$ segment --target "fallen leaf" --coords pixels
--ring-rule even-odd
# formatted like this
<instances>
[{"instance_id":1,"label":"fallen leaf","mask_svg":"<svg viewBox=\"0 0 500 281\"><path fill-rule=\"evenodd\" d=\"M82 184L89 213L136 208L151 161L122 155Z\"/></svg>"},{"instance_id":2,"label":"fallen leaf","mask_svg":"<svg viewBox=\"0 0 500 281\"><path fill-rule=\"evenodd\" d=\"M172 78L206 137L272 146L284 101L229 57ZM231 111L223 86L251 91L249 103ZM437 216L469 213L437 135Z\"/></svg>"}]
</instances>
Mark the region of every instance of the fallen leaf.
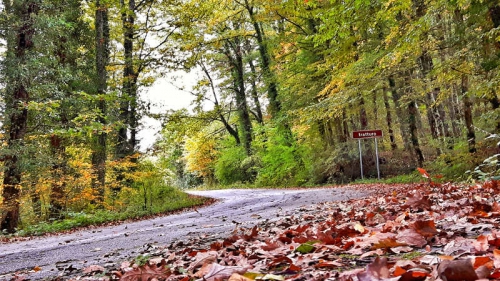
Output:
<instances>
[{"instance_id":1,"label":"fallen leaf","mask_svg":"<svg viewBox=\"0 0 500 281\"><path fill-rule=\"evenodd\" d=\"M91 265L83 269L83 273L85 274L94 273L101 273L105 271L105 268L99 265Z\"/></svg>"},{"instance_id":2,"label":"fallen leaf","mask_svg":"<svg viewBox=\"0 0 500 281\"><path fill-rule=\"evenodd\" d=\"M413 226L415 230L416 231L423 236L429 238L435 236L438 232L436 228L435 223L433 220L422 221L418 220L419 221L414 222Z\"/></svg>"},{"instance_id":3,"label":"fallen leaf","mask_svg":"<svg viewBox=\"0 0 500 281\"><path fill-rule=\"evenodd\" d=\"M404 246L408 245L405 243L397 242L396 239L392 238L381 239L378 243L376 243L371 247L374 249L387 249L385 250L395 247Z\"/></svg>"},{"instance_id":4,"label":"fallen leaf","mask_svg":"<svg viewBox=\"0 0 500 281\"><path fill-rule=\"evenodd\" d=\"M272 280L281 281L286 279L283 276L271 274L267 274L265 275L260 279L263 280Z\"/></svg>"},{"instance_id":5,"label":"fallen leaf","mask_svg":"<svg viewBox=\"0 0 500 281\"><path fill-rule=\"evenodd\" d=\"M316 248L314 245L314 244L320 242L318 241L309 241L307 242L302 244L294 250L297 252L302 253L300 254L305 254L313 252Z\"/></svg>"},{"instance_id":6,"label":"fallen leaf","mask_svg":"<svg viewBox=\"0 0 500 281\"><path fill-rule=\"evenodd\" d=\"M396 237L397 240L400 241L404 242L409 245L413 246L422 247L427 244L427 242L425 238L414 229L410 228L411 229L406 229L402 231L400 231Z\"/></svg>"},{"instance_id":7,"label":"fallen leaf","mask_svg":"<svg viewBox=\"0 0 500 281\"><path fill-rule=\"evenodd\" d=\"M229 281L252 281L253 279L248 278L237 273L233 273L235 274L232 274L228 280Z\"/></svg>"},{"instance_id":8,"label":"fallen leaf","mask_svg":"<svg viewBox=\"0 0 500 281\"><path fill-rule=\"evenodd\" d=\"M490 245L489 246L488 237L484 235L480 235L474 242L473 240L473 245L477 252L484 252L488 250Z\"/></svg>"},{"instance_id":9,"label":"fallen leaf","mask_svg":"<svg viewBox=\"0 0 500 281\"><path fill-rule=\"evenodd\" d=\"M452 260L454 261L447 260L443 260L439 265L437 270L439 278L448 281L474 281L478 279L478 277L472 265L471 261L469 259L465 260Z\"/></svg>"},{"instance_id":10,"label":"fallen leaf","mask_svg":"<svg viewBox=\"0 0 500 281\"><path fill-rule=\"evenodd\" d=\"M367 281L380 280L383 278L388 278L389 276L389 270L387 266L387 258L384 257L382 258L377 257L371 264L367 265L366 271L364 272L358 273L357 276L360 281Z\"/></svg>"},{"instance_id":11,"label":"fallen leaf","mask_svg":"<svg viewBox=\"0 0 500 281\"><path fill-rule=\"evenodd\" d=\"M37 272L42 270L42 268L38 266L35 266L33 269L34 272Z\"/></svg>"},{"instance_id":12,"label":"fallen leaf","mask_svg":"<svg viewBox=\"0 0 500 281\"><path fill-rule=\"evenodd\" d=\"M144 266L136 267L129 271L124 274L120 279L120 281L147 281L155 279L167 279L165 278L171 275L170 271L167 267L161 267L145 265Z\"/></svg>"},{"instance_id":13,"label":"fallen leaf","mask_svg":"<svg viewBox=\"0 0 500 281\"><path fill-rule=\"evenodd\" d=\"M204 274L200 280L207 281L216 281L226 279L228 278L235 273L242 274L244 274L247 270L246 268L239 266L226 266L220 265L216 263L211 264L206 266L206 270L204 270ZM199 276L198 273L197 276Z\"/></svg>"}]
</instances>

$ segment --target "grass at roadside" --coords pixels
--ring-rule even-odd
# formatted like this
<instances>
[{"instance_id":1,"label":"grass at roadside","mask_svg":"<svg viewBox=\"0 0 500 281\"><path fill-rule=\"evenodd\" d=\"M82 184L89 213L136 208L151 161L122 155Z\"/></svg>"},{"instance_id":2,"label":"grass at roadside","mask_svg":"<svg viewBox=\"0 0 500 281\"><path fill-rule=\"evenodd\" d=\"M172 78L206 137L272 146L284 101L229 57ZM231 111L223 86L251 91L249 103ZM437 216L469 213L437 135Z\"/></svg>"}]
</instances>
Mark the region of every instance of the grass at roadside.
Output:
<instances>
[{"instance_id":1,"label":"grass at roadside","mask_svg":"<svg viewBox=\"0 0 500 281\"><path fill-rule=\"evenodd\" d=\"M15 234L9 235L0 235L0 238L8 239L10 238L28 236L38 236L50 233L70 231L80 228L118 224L129 221L173 213L193 207L211 203L212 199L191 195L174 188L170 188L168 193L164 194L163 198L157 198L159 203L149 206L133 204L123 210L114 210L98 209L90 211L86 211L67 213L65 218L61 220L51 221L46 221L23 225Z\"/></svg>"},{"instance_id":2,"label":"grass at roadside","mask_svg":"<svg viewBox=\"0 0 500 281\"><path fill-rule=\"evenodd\" d=\"M211 190L232 189L236 189L269 188L273 188L275 189L280 188L284 189L289 188L316 188L336 186L342 186L346 184L337 184L333 183L317 185L293 186L276 186L272 187L266 186L258 186L254 184L238 183L228 185L219 185L215 184L209 185L200 185L189 189L194 190ZM379 179L375 178L366 178L362 180L359 179L347 184L373 184L376 183L395 184L416 183L426 182L425 180L419 172L415 171L415 172L384 178Z\"/></svg>"}]
</instances>

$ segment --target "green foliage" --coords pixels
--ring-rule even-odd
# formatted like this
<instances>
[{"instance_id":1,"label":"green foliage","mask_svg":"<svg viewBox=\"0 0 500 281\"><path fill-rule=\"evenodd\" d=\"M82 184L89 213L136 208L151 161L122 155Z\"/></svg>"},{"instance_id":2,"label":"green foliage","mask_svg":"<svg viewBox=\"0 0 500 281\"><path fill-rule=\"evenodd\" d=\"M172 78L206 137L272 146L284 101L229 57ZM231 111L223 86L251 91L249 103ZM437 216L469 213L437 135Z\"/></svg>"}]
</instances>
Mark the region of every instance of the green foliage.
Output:
<instances>
[{"instance_id":1,"label":"green foliage","mask_svg":"<svg viewBox=\"0 0 500 281\"><path fill-rule=\"evenodd\" d=\"M247 156L245 150L242 146L232 146L221 150L217 160L215 164L215 175L220 184L224 185L228 185L239 182L243 182L247 181L247 177L245 172L242 167L243 162Z\"/></svg>"},{"instance_id":2,"label":"green foliage","mask_svg":"<svg viewBox=\"0 0 500 281\"><path fill-rule=\"evenodd\" d=\"M306 147L297 143L293 137L288 134L288 132L282 130L278 127L270 127L265 127L258 144L255 145L260 148L257 153L262 162L261 167L258 171L256 182L257 185L266 186L293 186L306 184L310 177L310 167L308 161L308 155Z\"/></svg>"},{"instance_id":3,"label":"green foliage","mask_svg":"<svg viewBox=\"0 0 500 281\"><path fill-rule=\"evenodd\" d=\"M466 171L476 178L482 181L493 180L500 180L500 152L490 156L483 160L483 162L475 167L473 171ZM500 142L494 144L491 142L498 141L500 138L499 134L491 134L487 139L491 146L496 146L497 153L500 148Z\"/></svg>"}]
</instances>

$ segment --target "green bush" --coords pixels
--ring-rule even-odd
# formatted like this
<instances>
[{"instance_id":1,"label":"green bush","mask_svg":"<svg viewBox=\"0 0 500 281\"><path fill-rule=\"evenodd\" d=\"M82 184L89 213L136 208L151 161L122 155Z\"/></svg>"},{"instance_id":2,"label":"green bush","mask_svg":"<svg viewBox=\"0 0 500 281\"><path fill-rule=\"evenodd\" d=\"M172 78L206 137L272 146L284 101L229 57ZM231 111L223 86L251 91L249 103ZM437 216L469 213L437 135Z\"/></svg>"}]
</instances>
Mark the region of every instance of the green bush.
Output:
<instances>
[{"instance_id":1,"label":"green bush","mask_svg":"<svg viewBox=\"0 0 500 281\"><path fill-rule=\"evenodd\" d=\"M248 178L245 174L245 172L242 168L241 165L247 156L245 150L242 146L234 146L225 148L221 151L217 160L215 164L215 176L221 185L227 185L239 182L244 182L248 180Z\"/></svg>"},{"instance_id":2,"label":"green bush","mask_svg":"<svg viewBox=\"0 0 500 281\"><path fill-rule=\"evenodd\" d=\"M285 132L276 128L267 128L267 139L261 143L261 149L258 155L262 162L256 178L256 184L263 186L280 186L303 185L311 178L310 172L311 168L307 157L308 153L305 147L300 145L292 136L288 136Z\"/></svg>"}]
</instances>

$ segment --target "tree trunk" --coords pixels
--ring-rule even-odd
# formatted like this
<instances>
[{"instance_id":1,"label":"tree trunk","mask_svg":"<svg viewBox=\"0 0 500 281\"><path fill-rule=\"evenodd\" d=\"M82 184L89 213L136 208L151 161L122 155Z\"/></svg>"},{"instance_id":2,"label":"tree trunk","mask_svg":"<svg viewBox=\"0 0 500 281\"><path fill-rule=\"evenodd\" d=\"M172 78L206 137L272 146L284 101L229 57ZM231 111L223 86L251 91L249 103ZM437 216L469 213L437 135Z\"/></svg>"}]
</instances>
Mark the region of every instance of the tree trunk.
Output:
<instances>
[{"instance_id":1,"label":"tree trunk","mask_svg":"<svg viewBox=\"0 0 500 281\"><path fill-rule=\"evenodd\" d=\"M461 81L461 94L463 95L464 117L466 127L467 131L467 140L470 153L476 153L476 140L475 131L473 125L473 120L472 111L473 105L468 93L468 78L466 74L462 74Z\"/></svg>"},{"instance_id":2,"label":"tree trunk","mask_svg":"<svg viewBox=\"0 0 500 281\"><path fill-rule=\"evenodd\" d=\"M13 80L17 78L18 73L7 73L6 114L8 118L5 125L5 132L8 132L7 150L9 153L5 156L4 167L3 192L3 210L0 215L1 221L0 228L12 233L16 231L20 217L20 187L22 172L19 161L19 156L13 152L19 150L27 131L28 110L27 106L30 99L27 87L26 82ZM33 47L33 36L35 32L33 25L33 18L37 12L38 6L32 1L28 1L21 5L15 5L11 7L9 1L4 1L5 8L11 15L20 17L21 25L16 31L17 43L13 44L14 37L8 36L7 41L8 47L13 47L8 49L7 60L17 61L16 67L28 67L27 63L26 52ZM12 56L13 51L15 58Z\"/></svg>"},{"instance_id":3,"label":"tree trunk","mask_svg":"<svg viewBox=\"0 0 500 281\"><path fill-rule=\"evenodd\" d=\"M93 187L98 190L99 200L103 200L105 183L107 151L107 134L105 128L107 124L106 118L107 110L107 106L105 96L107 88L107 72L106 67L109 61L109 35L108 12L106 5L101 5L100 0L96 0L96 12L95 16L96 36L96 67L97 77L96 82L97 88L96 92L97 96L97 105L98 113L97 122L101 125L100 129L96 130L94 138L94 145L92 155L92 163L95 175L95 179L93 183Z\"/></svg>"},{"instance_id":4,"label":"tree trunk","mask_svg":"<svg viewBox=\"0 0 500 281\"><path fill-rule=\"evenodd\" d=\"M492 90L492 96L488 98L489 103L490 103L492 110L498 113L499 112L498 109L500 106L500 102L498 98L495 90ZM495 128L495 132L499 132L500 130L500 118L497 113L496 117Z\"/></svg>"},{"instance_id":5,"label":"tree trunk","mask_svg":"<svg viewBox=\"0 0 500 281\"><path fill-rule=\"evenodd\" d=\"M218 99L213 80L207 68L203 62L200 62L199 65L209 81L210 86L212 94L213 94L214 102L214 106L220 121L222 122L225 128L232 137L234 138L237 145L240 145L241 142L238 133L236 129L234 129L224 115L222 111L221 106Z\"/></svg>"},{"instance_id":6,"label":"tree trunk","mask_svg":"<svg viewBox=\"0 0 500 281\"><path fill-rule=\"evenodd\" d=\"M242 128L241 132L244 146L248 156L252 155L252 150L251 146L252 140L252 126L251 122L247 103L246 98L244 78L244 71L242 54L241 50L241 46L237 45L235 52L236 57L235 58L235 82L236 100L238 113Z\"/></svg>"},{"instance_id":7,"label":"tree trunk","mask_svg":"<svg viewBox=\"0 0 500 281\"><path fill-rule=\"evenodd\" d=\"M361 98L359 104L359 116L360 120L361 130L366 130L368 126L368 123L367 112L366 112L364 99L361 95Z\"/></svg>"},{"instance_id":8,"label":"tree trunk","mask_svg":"<svg viewBox=\"0 0 500 281\"><path fill-rule=\"evenodd\" d=\"M240 38L234 38L232 42L226 41L225 48L225 54L231 67L231 71L233 82L235 97L237 111L241 128L241 138L246 152L249 157L252 153L252 126L246 98L245 84L244 75L243 52Z\"/></svg>"},{"instance_id":9,"label":"tree trunk","mask_svg":"<svg viewBox=\"0 0 500 281\"><path fill-rule=\"evenodd\" d=\"M259 52L261 60L261 64L264 76L264 80L267 86L268 99L270 111L270 113L273 118L277 116L281 109L281 104L278 99L278 92L277 85L275 79L274 74L271 69L271 61L264 37L263 31L261 27L257 21L255 17L254 7L250 5L248 0L245 0L245 7L249 14L251 22L254 28L255 33L258 45Z\"/></svg>"},{"instance_id":10,"label":"tree trunk","mask_svg":"<svg viewBox=\"0 0 500 281\"><path fill-rule=\"evenodd\" d=\"M250 59L248 62L251 71L250 82L252 87L251 92L254 105L255 116L257 120L260 124L263 124L263 115L259 98L258 93L256 82L257 80L257 73L254 65L252 60Z\"/></svg>"},{"instance_id":11,"label":"tree trunk","mask_svg":"<svg viewBox=\"0 0 500 281\"><path fill-rule=\"evenodd\" d=\"M458 118L459 118L460 113L457 107L458 107L456 100L456 95L454 91L448 99L448 110L451 122L452 130L452 136L453 136L452 140L456 137L460 136L460 131L458 122L459 122Z\"/></svg>"},{"instance_id":12,"label":"tree trunk","mask_svg":"<svg viewBox=\"0 0 500 281\"><path fill-rule=\"evenodd\" d=\"M392 115L390 106L389 101L387 94L387 89L384 88L383 91L384 104L386 111L386 121L388 128L389 137L391 145L391 150L396 150L397 146L394 134L393 125Z\"/></svg>"},{"instance_id":13,"label":"tree trunk","mask_svg":"<svg viewBox=\"0 0 500 281\"><path fill-rule=\"evenodd\" d=\"M51 189L50 199L49 214L49 218L54 219L60 219L63 212L65 208L65 195L64 191L65 183L64 179L66 162L65 159L65 147L63 143L63 138L57 135L53 134L50 139L50 143L51 153L54 159L54 163L52 165L52 175L53 181Z\"/></svg>"},{"instance_id":14,"label":"tree trunk","mask_svg":"<svg viewBox=\"0 0 500 281\"><path fill-rule=\"evenodd\" d=\"M418 167L423 167L424 160L424 156L420 146L418 135L418 127L417 125L418 121L417 119L419 114L418 109L416 102L412 96L414 91L411 85L410 86L410 81L412 73L411 71L407 71L405 74L404 80L406 92L406 95L410 100L407 106L408 114L408 123L411 143L413 147L417 162Z\"/></svg>"},{"instance_id":15,"label":"tree trunk","mask_svg":"<svg viewBox=\"0 0 500 281\"><path fill-rule=\"evenodd\" d=\"M400 129L403 141L405 151L409 151L410 149L410 138L407 130L405 125L407 120L407 117L401 106L400 101L401 96L399 92L399 89L396 84L395 78L391 75L388 79L389 81L389 85L396 111L396 115L398 116L400 127Z\"/></svg>"}]
</instances>

